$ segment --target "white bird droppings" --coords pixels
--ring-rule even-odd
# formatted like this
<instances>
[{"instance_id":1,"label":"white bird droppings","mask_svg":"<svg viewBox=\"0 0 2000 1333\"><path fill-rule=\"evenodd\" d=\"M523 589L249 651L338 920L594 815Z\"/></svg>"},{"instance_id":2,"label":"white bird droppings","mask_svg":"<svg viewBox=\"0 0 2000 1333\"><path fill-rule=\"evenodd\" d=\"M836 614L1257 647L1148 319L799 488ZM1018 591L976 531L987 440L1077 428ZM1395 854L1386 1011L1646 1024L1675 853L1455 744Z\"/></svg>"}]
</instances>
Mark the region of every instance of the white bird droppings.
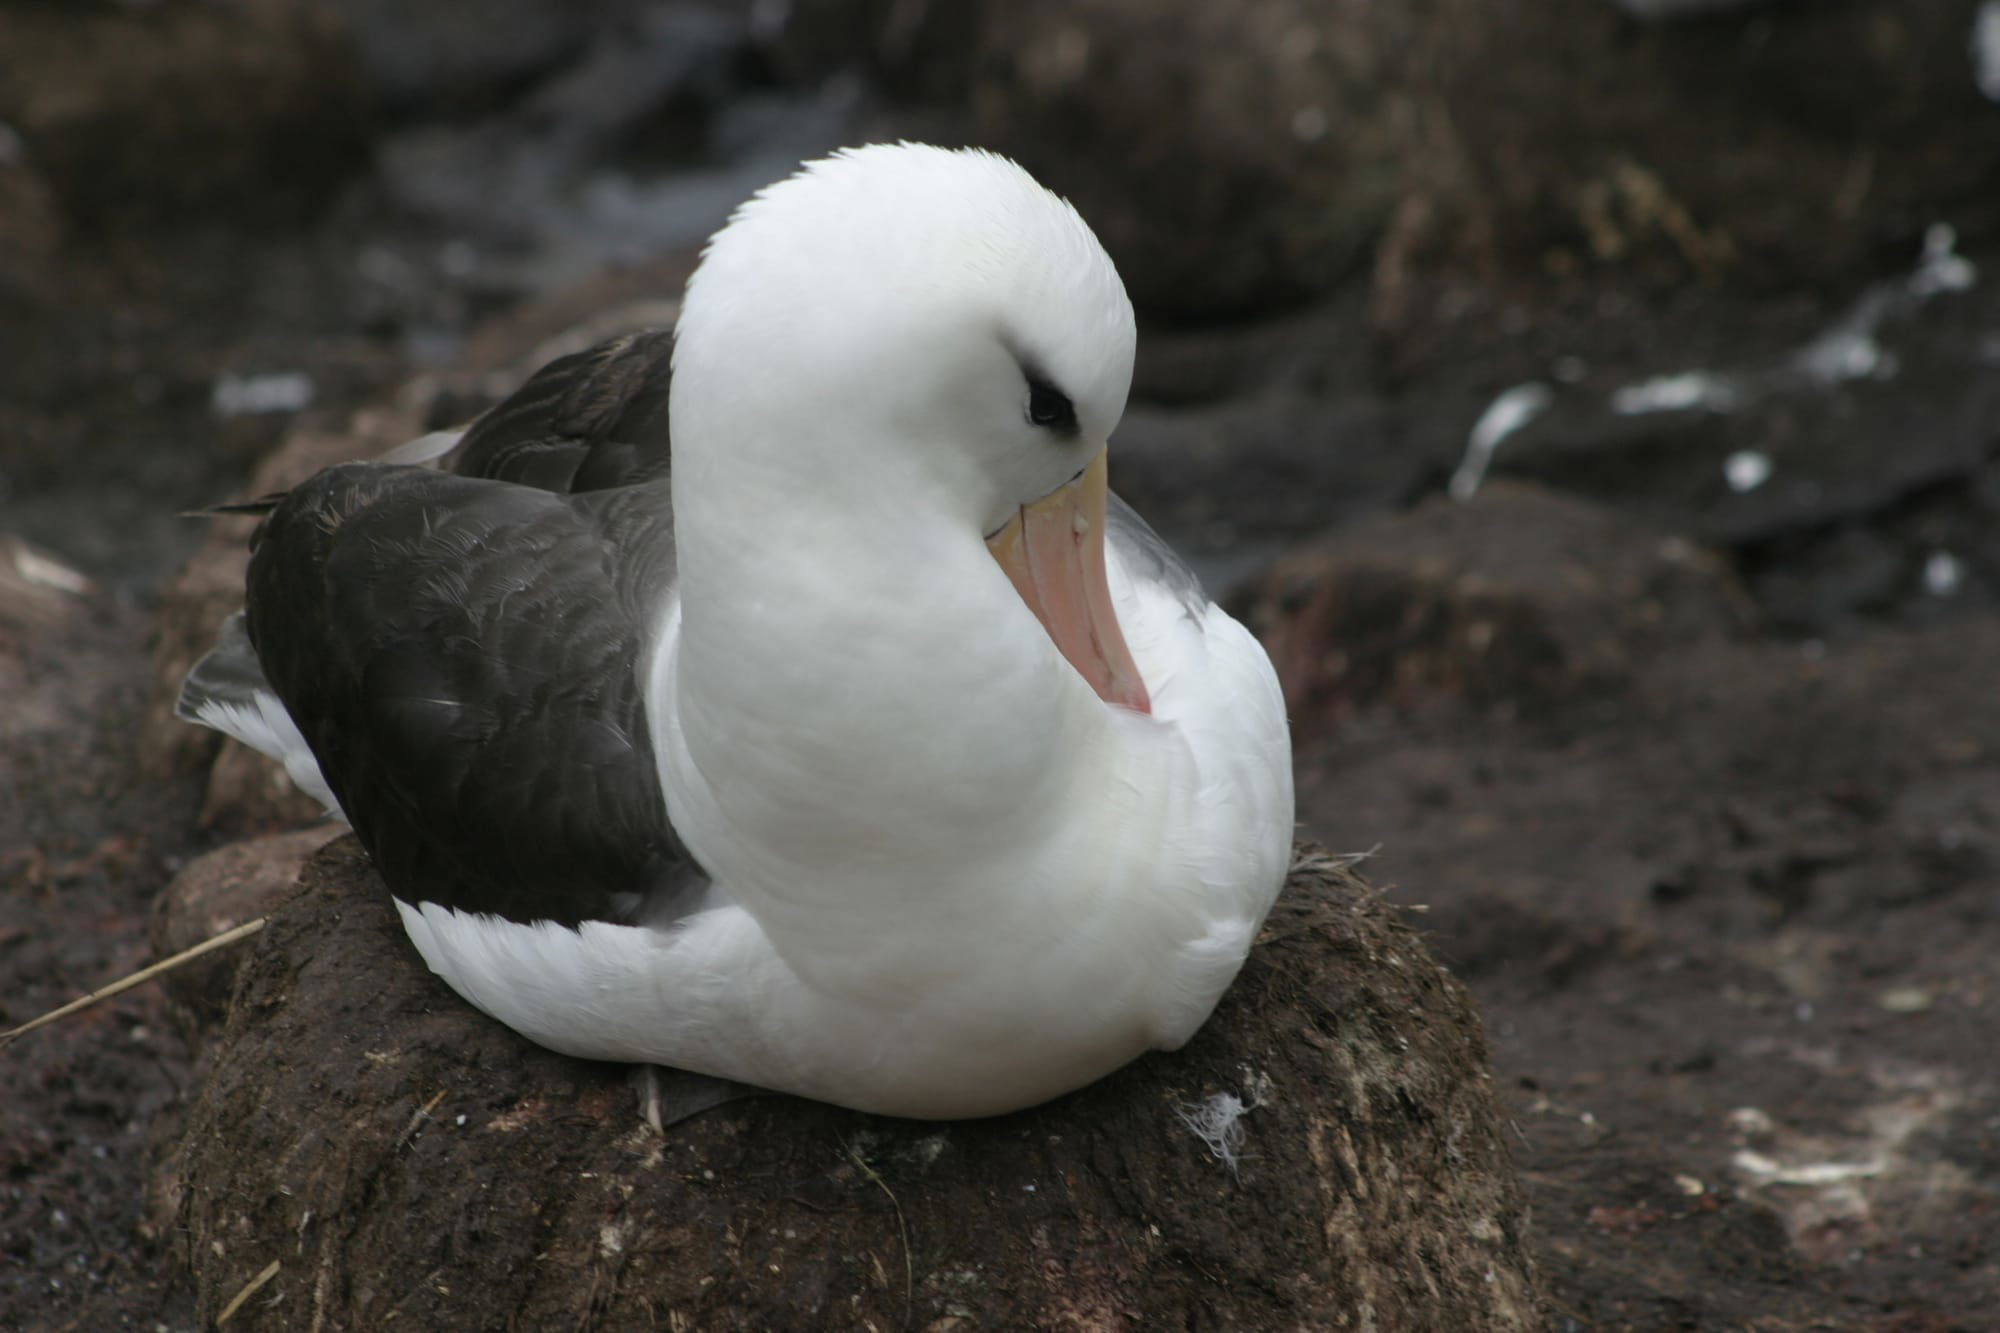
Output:
<instances>
[{"instance_id":1,"label":"white bird droppings","mask_svg":"<svg viewBox=\"0 0 2000 1333\"><path fill-rule=\"evenodd\" d=\"M1725 459L1723 467L1725 479L1731 491L1741 494L1754 490L1763 485L1772 475L1773 465L1769 456L1759 451L1745 450L1732 453Z\"/></svg>"},{"instance_id":2,"label":"white bird droppings","mask_svg":"<svg viewBox=\"0 0 2000 1333\"><path fill-rule=\"evenodd\" d=\"M27 583L73 595L88 594L95 586L89 577L54 558L33 549L16 539L10 539L0 546L10 556L16 575Z\"/></svg>"},{"instance_id":3,"label":"white bird droppings","mask_svg":"<svg viewBox=\"0 0 2000 1333\"><path fill-rule=\"evenodd\" d=\"M1918 263L1908 282L1909 293L1921 299L1935 294L1968 291L1977 284L1977 268L1972 262L1956 252L1957 232L1948 223L1938 222L1927 227Z\"/></svg>"},{"instance_id":4,"label":"white bird droppings","mask_svg":"<svg viewBox=\"0 0 2000 1333\"><path fill-rule=\"evenodd\" d=\"M256 375L224 375L217 380L211 393L211 409L217 416L226 418L239 416L299 411L312 403L317 389L311 377L300 370Z\"/></svg>"},{"instance_id":5,"label":"white bird droppings","mask_svg":"<svg viewBox=\"0 0 2000 1333\"><path fill-rule=\"evenodd\" d=\"M1620 388L1612 394L1611 407L1618 415L1639 415L1658 412L1701 410L1725 414L1740 405L1742 395L1736 385L1727 378L1703 370L1656 377Z\"/></svg>"},{"instance_id":6,"label":"white bird droppings","mask_svg":"<svg viewBox=\"0 0 2000 1333\"><path fill-rule=\"evenodd\" d=\"M1957 556L1947 551L1939 550L1931 553L1923 568L1923 584L1926 591L1933 596L1942 597L1950 596L1958 590L1963 582L1964 570L1963 564Z\"/></svg>"},{"instance_id":7,"label":"white bird droppings","mask_svg":"<svg viewBox=\"0 0 2000 1333\"><path fill-rule=\"evenodd\" d=\"M1975 13L1969 44L1975 84L1981 94L1991 101L2000 102L2000 0L1984 0Z\"/></svg>"},{"instance_id":8,"label":"white bird droppings","mask_svg":"<svg viewBox=\"0 0 2000 1333\"><path fill-rule=\"evenodd\" d=\"M1502 442L1528 424L1547 409L1553 400L1553 393L1545 383L1530 382L1514 386L1502 392L1488 406L1475 423L1469 435L1465 455L1449 483L1449 492L1455 500L1464 501L1473 497L1483 480L1492 456Z\"/></svg>"}]
</instances>

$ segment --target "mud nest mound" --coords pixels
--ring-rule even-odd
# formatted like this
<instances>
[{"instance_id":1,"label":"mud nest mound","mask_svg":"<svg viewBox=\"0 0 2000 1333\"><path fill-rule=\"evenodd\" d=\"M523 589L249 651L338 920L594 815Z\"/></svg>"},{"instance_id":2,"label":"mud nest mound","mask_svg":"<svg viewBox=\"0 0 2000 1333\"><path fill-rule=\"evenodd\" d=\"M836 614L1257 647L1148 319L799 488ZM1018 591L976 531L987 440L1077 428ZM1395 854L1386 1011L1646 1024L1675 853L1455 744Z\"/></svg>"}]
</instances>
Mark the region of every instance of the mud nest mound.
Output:
<instances>
[{"instance_id":1,"label":"mud nest mound","mask_svg":"<svg viewBox=\"0 0 2000 1333\"><path fill-rule=\"evenodd\" d=\"M1055 1104L993 1120L942 1124L888 1120L776 1095L735 1101L656 1133L642 1124L624 1068L577 1061L541 1050L463 1004L417 960L358 844L344 837L316 854L242 962L226 1021L211 1035L187 1129L164 1165L206 1327L228 1310L232 1328L643 1328L845 1326L896 1329L1165 1326L1519 1329L1539 1324L1522 1200L1500 1133L1479 1019L1463 987L1435 962L1402 913L1326 854L1306 846L1241 976L1211 1020L1183 1052L1149 1057Z\"/></svg>"}]
</instances>

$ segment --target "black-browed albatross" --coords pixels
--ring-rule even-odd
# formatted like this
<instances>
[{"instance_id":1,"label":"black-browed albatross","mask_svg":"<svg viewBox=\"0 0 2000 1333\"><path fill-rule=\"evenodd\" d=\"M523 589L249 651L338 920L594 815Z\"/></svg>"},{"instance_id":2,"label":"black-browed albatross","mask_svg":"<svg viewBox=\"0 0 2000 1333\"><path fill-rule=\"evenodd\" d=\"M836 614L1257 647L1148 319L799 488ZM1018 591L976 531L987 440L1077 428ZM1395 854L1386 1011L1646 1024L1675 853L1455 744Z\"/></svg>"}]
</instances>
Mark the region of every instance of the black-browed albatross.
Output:
<instances>
[{"instance_id":1,"label":"black-browed albatross","mask_svg":"<svg viewBox=\"0 0 2000 1333\"><path fill-rule=\"evenodd\" d=\"M1013 163L991 154L898 143L837 153L758 193L707 245L672 337L641 334L551 364L469 430L444 468L375 462L332 467L275 501L254 539L244 616L186 682L182 713L268 752L354 826L426 963L472 1004L542 1045L583 1057L665 1065L877 1112L928 1118L980 1117L1035 1104L1193 1035L1238 969L1287 867L1294 813L1288 736L1275 673L1260 646L1105 487L1105 451L1128 394L1136 332L1116 269L1080 216Z\"/></svg>"}]
</instances>

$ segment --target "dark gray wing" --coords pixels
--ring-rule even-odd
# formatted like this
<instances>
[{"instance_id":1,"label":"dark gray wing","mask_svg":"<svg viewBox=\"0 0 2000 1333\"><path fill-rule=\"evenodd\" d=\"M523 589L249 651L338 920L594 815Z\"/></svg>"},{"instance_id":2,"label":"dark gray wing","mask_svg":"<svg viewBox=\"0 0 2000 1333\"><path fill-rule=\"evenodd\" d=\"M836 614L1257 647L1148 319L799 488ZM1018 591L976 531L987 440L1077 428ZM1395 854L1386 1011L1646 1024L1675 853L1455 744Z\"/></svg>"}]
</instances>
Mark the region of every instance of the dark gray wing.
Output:
<instances>
[{"instance_id":1,"label":"dark gray wing","mask_svg":"<svg viewBox=\"0 0 2000 1333\"><path fill-rule=\"evenodd\" d=\"M477 419L452 451L446 466L461 475L485 477L562 493L593 491L666 476L669 462L668 405L672 335L667 330L648 330L608 341L546 364L506 400Z\"/></svg>"},{"instance_id":2,"label":"dark gray wing","mask_svg":"<svg viewBox=\"0 0 2000 1333\"><path fill-rule=\"evenodd\" d=\"M673 568L672 521L666 479L576 495L413 467L355 464L329 469L286 495L254 539L246 623L265 677L302 732L345 813L397 897L518 920L658 919L705 884L668 822L643 707L643 656Z\"/></svg>"},{"instance_id":3,"label":"dark gray wing","mask_svg":"<svg viewBox=\"0 0 2000 1333\"><path fill-rule=\"evenodd\" d=\"M1131 506L1113 493L1108 498L1106 525L1108 541L1118 548L1135 578L1163 585L1180 599L1191 615L1201 616L1212 602L1195 573Z\"/></svg>"}]
</instances>

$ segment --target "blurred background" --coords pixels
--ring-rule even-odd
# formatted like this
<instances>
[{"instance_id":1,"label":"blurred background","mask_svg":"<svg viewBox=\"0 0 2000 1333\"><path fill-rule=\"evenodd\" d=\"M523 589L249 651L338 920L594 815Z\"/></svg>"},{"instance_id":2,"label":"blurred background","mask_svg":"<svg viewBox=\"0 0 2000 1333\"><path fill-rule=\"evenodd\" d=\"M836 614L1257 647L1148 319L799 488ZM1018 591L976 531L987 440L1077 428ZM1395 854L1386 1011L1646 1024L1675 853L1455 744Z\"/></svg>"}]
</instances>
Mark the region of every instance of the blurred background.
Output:
<instances>
[{"instance_id":1,"label":"blurred background","mask_svg":"<svg viewBox=\"0 0 2000 1333\"><path fill-rule=\"evenodd\" d=\"M838 145L903 136L1007 152L1077 204L1118 262L1142 318L1140 365L1112 479L1263 636L1283 674L1296 725L1303 832L1345 852L1376 849L1372 878L1427 915L1435 946L1479 996L1537 1220L1555 1327L1993 1329L2000 1304L2000 933L2000 0L1010 0L436 0L0 0L0 766L15 797L0 818L0 1021L17 1022L148 958L151 899L182 860L230 835L286 826L302 813L166 721L162 694L229 598L239 539L178 515L476 414L548 357L628 327L668 323L700 242L748 192ZM193 1053L158 998L134 992L59 1042L0 1059L0 1327L178 1326L169 1205L144 1197L149 1155L184 1095Z\"/></svg>"}]
</instances>

